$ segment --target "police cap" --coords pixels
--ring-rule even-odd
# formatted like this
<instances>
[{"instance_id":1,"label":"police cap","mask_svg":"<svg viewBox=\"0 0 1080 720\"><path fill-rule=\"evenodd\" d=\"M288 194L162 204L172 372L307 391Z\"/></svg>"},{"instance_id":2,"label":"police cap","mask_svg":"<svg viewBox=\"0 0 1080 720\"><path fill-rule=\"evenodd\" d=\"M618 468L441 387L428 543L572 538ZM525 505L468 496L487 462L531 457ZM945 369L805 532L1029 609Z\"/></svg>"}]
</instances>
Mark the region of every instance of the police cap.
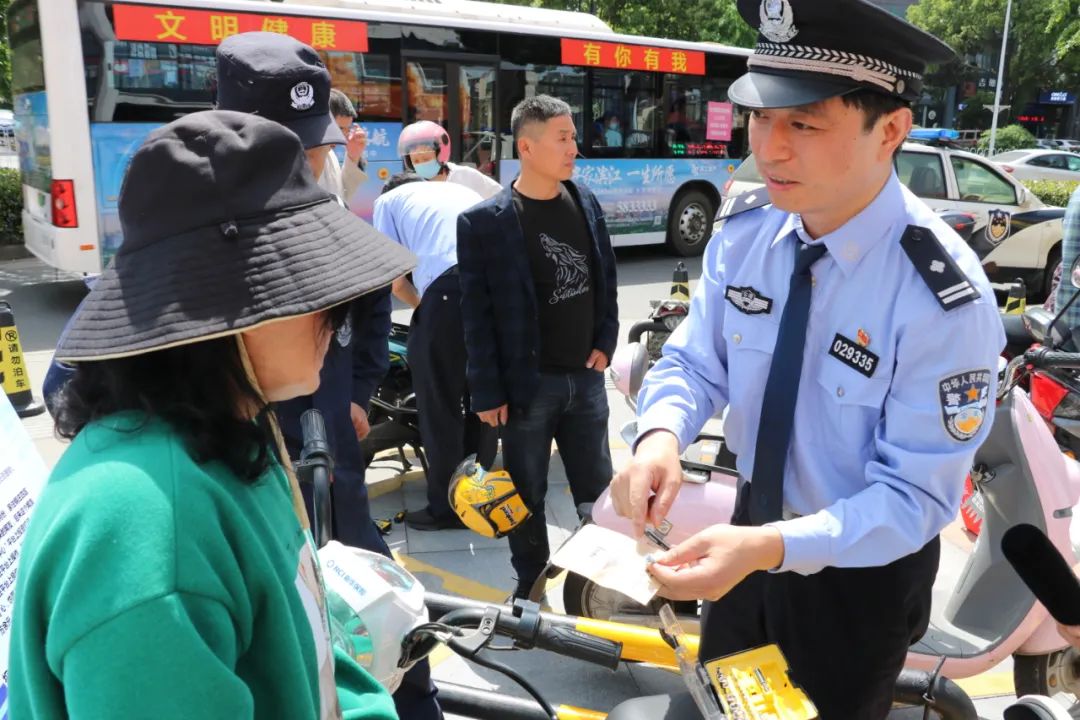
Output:
<instances>
[{"instance_id":1,"label":"police cap","mask_svg":"<svg viewBox=\"0 0 1080 720\"><path fill-rule=\"evenodd\" d=\"M955 57L953 50L940 40L887 11L864 0L737 0L738 9L744 20L759 31L758 42L748 61L748 71L728 89L731 102L750 108L794 107L809 104L862 89L872 90L908 101L915 101L921 93L926 65L933 63L946 63Z\"/></svg>"}]
</instances>

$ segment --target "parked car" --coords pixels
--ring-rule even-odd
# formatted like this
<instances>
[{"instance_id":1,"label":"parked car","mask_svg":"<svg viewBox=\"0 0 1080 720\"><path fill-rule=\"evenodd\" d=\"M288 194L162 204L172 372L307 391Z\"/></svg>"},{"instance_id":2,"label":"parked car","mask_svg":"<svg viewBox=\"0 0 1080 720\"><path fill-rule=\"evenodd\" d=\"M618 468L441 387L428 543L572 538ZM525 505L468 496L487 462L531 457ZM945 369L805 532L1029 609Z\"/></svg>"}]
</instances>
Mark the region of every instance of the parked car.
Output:
<instances>
[{"instance_id":1,"label":"parked car","mask_svg":"<svg viewBox=\"0 0 1080 720\"><path fill-rule=\"evenodd\" d=\"M1060 261L1064 209L1047 206L1010 174L986 159L972 153L935 145L905 143L895 162L900 181L935 210L974 214L977 222L967 239L982 261L985 270L997 289L1005 291L1015 278L1024 279L1032 300L1040 300L1048 294L1054 269ZM735 196L765 186L751 154L740 165L722 190L721 215L727 208L727 203Z\"/></svg>"},{"instance_id":2,"label":"parked car","mask_svg":"<svg viewBox=\"0 0 1080 720\"><path fill-rule=\"evenodd\" d=\"M989 159L1000 166L1018 180L1055 180L1080 181L1080 154L1058 150L1031 149L1010 151L993 156Z\"/></svg>"}]
</instances>

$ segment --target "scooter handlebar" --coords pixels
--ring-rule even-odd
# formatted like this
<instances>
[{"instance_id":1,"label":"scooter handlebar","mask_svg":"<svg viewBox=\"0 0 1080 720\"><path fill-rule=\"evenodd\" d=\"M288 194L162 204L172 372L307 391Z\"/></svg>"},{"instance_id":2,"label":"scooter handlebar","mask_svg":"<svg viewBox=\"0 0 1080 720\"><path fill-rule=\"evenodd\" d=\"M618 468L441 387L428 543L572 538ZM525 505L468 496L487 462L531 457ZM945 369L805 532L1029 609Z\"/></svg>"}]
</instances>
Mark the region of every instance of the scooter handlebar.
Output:
<instances>
[{"instance_id":1,"label":"scooter handlebar","mask_svg":"<svg viewBox=\"0 0 1080 720\"><path fill-rule=\"evenodd\" d=\"M1051 350L1045 347L1038 347L1027 351L1024 357L1025 363L1037 368L1047 368L1080 369L1080 353L1076 353Z\"/></svg>"},{"instance_id":2,"label":"scooter handlebar","mask_svg":"<svg viewBox=\"0 0 1080 720\"><path fill-rule=\"evenodd\" d=\"M584 633L569 626L551 623L541 618L536 639L537 647L566 656L592 663L613 670L618 668L622 652L622 643Z\"/></svg>"}]
</instances>

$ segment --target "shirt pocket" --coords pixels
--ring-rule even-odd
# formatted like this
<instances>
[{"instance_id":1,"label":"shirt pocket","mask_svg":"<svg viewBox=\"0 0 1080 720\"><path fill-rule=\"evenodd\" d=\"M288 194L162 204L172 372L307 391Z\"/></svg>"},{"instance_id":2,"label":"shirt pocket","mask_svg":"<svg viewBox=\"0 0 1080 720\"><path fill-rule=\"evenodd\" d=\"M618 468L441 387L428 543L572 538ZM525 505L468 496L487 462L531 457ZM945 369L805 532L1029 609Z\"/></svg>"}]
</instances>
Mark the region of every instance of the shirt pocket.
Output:
<instances>
[{"instance_id":1,"label":"shirt pocket","mask_svg":"<svg viewBox=\"0 0 1080 720\"><path fill-rule=\"evenodd\" d=\"M779 324L777 320L766 314L750 315L729 307L726 312L723 331L728 357L728 379L730 404L735 407L759 408L761 403L777 339Z\"/></svg>"},{"instance_id":2,"label":"shirt pocket","mask_svg":"<svg viewBox=\"0 0 1080 720\"><path fill-rule=\"evenodd\" d=\"M885 368L880 363L875 372L882 376L866 377L858 371L832 356L826 355L817 374L817 380L823 412L816 416L821 422L815 425L821 434L819 440L823 447L859 449L864 457L869 451L876 428L882 416L890 381Z\"/></svg>"}]
</instances>

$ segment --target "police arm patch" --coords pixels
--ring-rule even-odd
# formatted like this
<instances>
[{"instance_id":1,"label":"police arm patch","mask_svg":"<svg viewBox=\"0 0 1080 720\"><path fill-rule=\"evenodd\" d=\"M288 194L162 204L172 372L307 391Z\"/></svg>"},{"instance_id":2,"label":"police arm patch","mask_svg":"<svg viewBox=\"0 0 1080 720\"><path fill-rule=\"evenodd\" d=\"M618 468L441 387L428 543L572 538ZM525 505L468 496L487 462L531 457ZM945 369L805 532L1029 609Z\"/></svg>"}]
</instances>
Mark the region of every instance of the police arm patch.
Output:
<instances>
[{"instance_id":1,"label":"police arm patch","mask_svg":"<svg viewBox=\"0 0 1080 720\"><path fill-rule=\"evenodd\" d=\"M943 422L948 435L959 442L967 442L977 435L983 424L990 400L991 373L989 369L978 369L949 376L939 381L938 389Z\"/></svg>"}]
</instances>

